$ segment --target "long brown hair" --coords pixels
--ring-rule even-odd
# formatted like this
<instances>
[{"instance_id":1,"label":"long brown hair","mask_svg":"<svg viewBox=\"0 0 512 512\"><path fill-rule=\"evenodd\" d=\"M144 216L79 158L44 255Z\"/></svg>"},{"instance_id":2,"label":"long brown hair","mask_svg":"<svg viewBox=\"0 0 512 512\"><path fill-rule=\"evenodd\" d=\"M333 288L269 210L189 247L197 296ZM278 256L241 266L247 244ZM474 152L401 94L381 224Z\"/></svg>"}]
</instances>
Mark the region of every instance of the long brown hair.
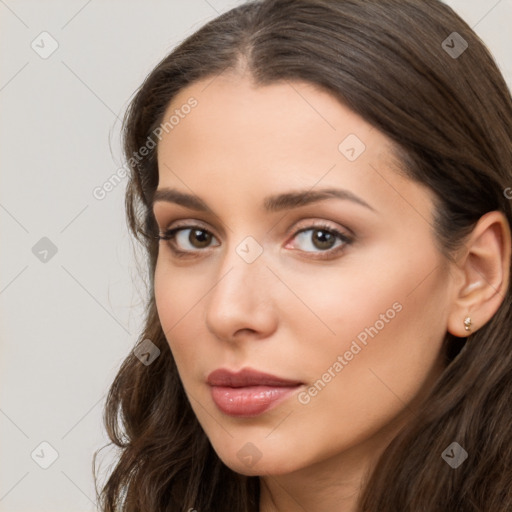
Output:
<instances>
[{"instance_id":1,"label":"long brown hair","mask_svg":"<svg viewBox=\"0 0 512 512\"><path fill-rule=\"evenodd\" d=\"M495 210L503 211L512 226L511 202L503 191L512 185L512 102L510 91L485 45L460 17L439 0L266 0L243 4L214 19L180 44L154 68L133 97L124 120L124 150L131 172L125 198L130 229L147 251L149 280L152 284L158 249L150 200L159 180L155 147L143 159L133 157L148 141L163 120L164 111L178 92L194 82L235 68L243 59L258 86L284 80L306 81L321 86L394 141L401 172L432 189L436 198L435 229L439 248L449 257L483 214ZM512 332L511 289L509 284L499 309L489 322L467 338L456 338L446 333L446 368L417 414L384 451L360 499L359 510L369 512L512 511ZM107 433L120 452L116 464L98 496L104 512L157 512L195 509L200 512L256 512L259 505L259 478L237 475L219 460L189 405L156 311L153 289L151 284L145 327L138 341L149 339L162 351L159 357L147 367L131 352L123 363L111 387L104 410ZM454 470L440 456L455 440L469 453L469 458Z\"/></svg>"}]
</instances>

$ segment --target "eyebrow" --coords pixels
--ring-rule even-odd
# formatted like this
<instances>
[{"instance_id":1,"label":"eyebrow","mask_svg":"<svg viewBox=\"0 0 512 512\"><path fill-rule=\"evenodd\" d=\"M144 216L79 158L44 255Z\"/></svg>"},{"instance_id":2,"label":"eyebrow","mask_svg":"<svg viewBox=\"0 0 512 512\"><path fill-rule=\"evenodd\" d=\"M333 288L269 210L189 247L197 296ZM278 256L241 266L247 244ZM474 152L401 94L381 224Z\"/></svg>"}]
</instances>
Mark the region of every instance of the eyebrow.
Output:
<instances>
[{"instance_id":1,"label":"eyebrow","mask_svg":"<svg viewBox=\"0 0 512 512\"><path fill-rule=\"evenodd\" d=\"M372 211L376 210L362 199L348 190L332 188L318 190L294 191L270 196L264 199L263 206L267 212L277 212L296 208L327 199L335 198L343 200L347 200L362 206ZM193 210L210 213L214 213L200 197L179 191L175 189L165 188L155 190L152 202L152 206L157 202L163 201L177 204Z\"/></svg>"}]
</instances>

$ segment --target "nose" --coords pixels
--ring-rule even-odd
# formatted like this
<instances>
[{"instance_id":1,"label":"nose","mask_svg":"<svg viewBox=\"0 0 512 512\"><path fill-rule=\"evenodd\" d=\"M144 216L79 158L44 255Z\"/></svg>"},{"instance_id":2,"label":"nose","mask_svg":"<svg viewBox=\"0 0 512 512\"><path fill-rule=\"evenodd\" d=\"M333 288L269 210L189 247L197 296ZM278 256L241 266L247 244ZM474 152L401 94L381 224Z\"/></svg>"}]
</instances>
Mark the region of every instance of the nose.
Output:
<instances>
[{"instance_id":1,"label":"nose","mask_svg":"<svg viewBox=\"0 0 512 512\"><path fill-rule=\"evenodd\" d=\"M266 260L263 254L250 263L245 260L232 248L225 257L217 275L217 280L207 298L206 307L206 325L209 331L218 339L231 342L240 342L243 338L262 339L268 337L276 330L278 321L276 304L274 302L273 288L275 284L275 277L266 265Z\"/></svg>"}]
</instances>

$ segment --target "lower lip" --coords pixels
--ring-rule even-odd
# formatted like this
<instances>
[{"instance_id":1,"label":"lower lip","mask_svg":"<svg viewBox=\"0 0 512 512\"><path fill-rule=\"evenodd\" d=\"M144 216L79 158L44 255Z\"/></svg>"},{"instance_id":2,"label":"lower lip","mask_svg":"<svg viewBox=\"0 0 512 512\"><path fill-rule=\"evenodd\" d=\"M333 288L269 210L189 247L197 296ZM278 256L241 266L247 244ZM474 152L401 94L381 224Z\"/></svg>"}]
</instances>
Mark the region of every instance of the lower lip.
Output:
<instances>
[{"instance_id":1,"label":"lower lip","mask_svg":"<svg viewBox=\"0 0 512 512\"><path fill-rule=\"evenodd\" d=\"M297 390L299 386L287 387L259 386L255 386L236 388L220 386L212 386L211 391L213 400L219 409L227 415L243 417L255 416L261 414L275 406Z\"/></svg>"}]
</instances>

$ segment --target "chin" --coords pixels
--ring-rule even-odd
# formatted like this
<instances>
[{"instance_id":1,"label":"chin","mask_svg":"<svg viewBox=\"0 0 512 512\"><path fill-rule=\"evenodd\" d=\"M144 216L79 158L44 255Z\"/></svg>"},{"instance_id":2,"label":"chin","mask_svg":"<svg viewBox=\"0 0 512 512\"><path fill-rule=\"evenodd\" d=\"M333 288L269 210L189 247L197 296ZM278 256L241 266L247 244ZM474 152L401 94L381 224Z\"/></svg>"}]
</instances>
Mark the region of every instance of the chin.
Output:
<instances>
[{"instance_id":1,"label":"chin","mask_svg":"<svg viewBox=\"0 0 512 512\"><path fill-rule=\"evenodd\" d=\"M299 461L291 460L288 454L276 454L275 452L266 457L263 450L258 454L256 451L250 456L252 444L247 443L243 448L233 455L232 453L228 454L218 454L223 463L236 473L247 476L281 475L291 473L301 468Z\"/></svg>"}]
</instances>

